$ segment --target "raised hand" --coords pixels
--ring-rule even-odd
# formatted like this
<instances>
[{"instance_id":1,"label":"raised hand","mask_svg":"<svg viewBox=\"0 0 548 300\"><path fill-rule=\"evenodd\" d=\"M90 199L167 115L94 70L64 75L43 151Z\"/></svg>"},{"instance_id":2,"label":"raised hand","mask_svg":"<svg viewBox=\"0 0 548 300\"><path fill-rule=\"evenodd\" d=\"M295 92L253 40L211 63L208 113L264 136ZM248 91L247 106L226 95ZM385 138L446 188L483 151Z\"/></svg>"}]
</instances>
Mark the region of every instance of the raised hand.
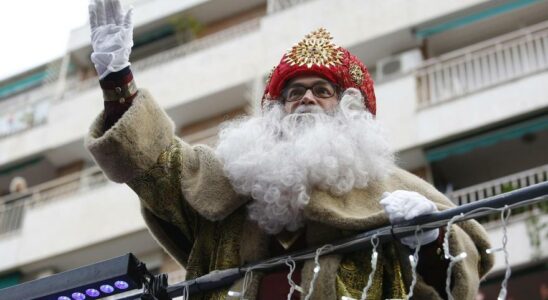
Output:
<instances>
[{"instance_id":1,"label":"raised hand","mask_svg":"<svg viewBox=\"0 0 548 300\"><path fill-rule=\"evenodd\" d=\"M384 209L391 223L395 224L412 219L420 215L429 214L437 211L435 204L422 195L415 192L402 190L398 190L391 193L387 192L383 193L383 198L380 202ZM416 237L414 236L405 237L400 239L401 243L413 248L417 248L418 244L422 245L432 242L438 238L439 233L439 229L435 229L426 231Z\"/></svg>"},{"instance_id":2,"label":"raised hand","mask_svg":"<svg viewBox=\"0 0 548 300\"><path fill-rule=\"evenodd\" d=\"M126 13L122 9L119 0L91 0L89 6L89 13L91 33L91 40L93 51L91 55L91 59L98 73L100 80L112 72L117 72L130 65L129 58L133 44L133 29L132 16L133 10L130 8Z\"/></svg>"}]
</instances>

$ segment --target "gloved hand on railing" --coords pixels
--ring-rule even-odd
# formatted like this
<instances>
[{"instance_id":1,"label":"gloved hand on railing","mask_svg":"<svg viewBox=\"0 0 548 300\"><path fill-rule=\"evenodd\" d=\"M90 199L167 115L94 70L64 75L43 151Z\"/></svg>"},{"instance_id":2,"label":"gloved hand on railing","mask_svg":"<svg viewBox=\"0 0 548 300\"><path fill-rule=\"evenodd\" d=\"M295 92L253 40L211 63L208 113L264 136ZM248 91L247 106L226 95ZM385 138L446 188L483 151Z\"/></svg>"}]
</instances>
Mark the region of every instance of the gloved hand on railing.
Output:
<instances>
[{"instance_id":1,"label":"gloved hand on railing","mask_svg":"<svg viewBox=\"0 0 548 300\"><path fill-rule=\"evenodd\" d=\"M91 40L93 51L91 55L91 59L98 73L100 79L102 79L110 73L119 71L130 65L129 58L133 44L133 38L132 7L126 13L122 9L119 0L91 0L89 6L89 11L91 34Z\"/></svg>"},{"instance_id":2,"label":"gloved hand on railing","mask_svg":"<svg viewBox=\"0 0 548 300\"><path fill-rule=\"evenodd\" d=\"M392 224L397 224L414 218L421 215L437 212L437 208L434 203L422 195L416 192L401 190L397 190L391 193L386 192L381 196L383 197L380 203L382 205ZM419 244L422 245L430 243L436 240L439 234L439 229L433 229L420 233L417 237L413 236L405 237L400 239L401 243L415 249Z\"/></svg>"}]
</instances>

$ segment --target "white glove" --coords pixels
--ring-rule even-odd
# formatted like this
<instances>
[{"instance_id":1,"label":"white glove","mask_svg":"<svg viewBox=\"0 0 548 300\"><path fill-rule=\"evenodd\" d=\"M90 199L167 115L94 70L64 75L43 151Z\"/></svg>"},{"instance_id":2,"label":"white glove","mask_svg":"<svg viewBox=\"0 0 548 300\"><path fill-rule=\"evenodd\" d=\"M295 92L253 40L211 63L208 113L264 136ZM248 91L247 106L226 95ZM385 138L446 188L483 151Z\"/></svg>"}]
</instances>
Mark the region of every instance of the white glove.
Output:
<instances>
[{"instance_id":1,"label":"white glove","mask_svg":"<svg viewBox=\"0 0 548 300\"><path fill-rule=\"evenodd\" d=\"M382 196L383 198L380 202L384 209L391 223L394 224L409 220L421 215L437 212L437 209L434 203L426 198L422 195L416 192L401 190L397 190L391 193L385 192ZM422 245L430 243L436 240L439 234L439 229L431 229L433 230L426 231L416 237L414 235L401 238L400 242L412 248L416 248L418 245Z\"/></svg>"},{"instance_id":2,"label":"white glove","mask_svg":"<svg viewBox=\"0 0 548 300\"><path fill-rule=\"evenodd\" d=\"M91 40L93 51L91 55L91 59L98 73L100 79L102 79L110 73L119 71L130 65L129 58L133 44L133 40L132 7L125 14L121 8L119 0L91 0L89 6L89 11L91 34Z\"/></svg>"}]
</instances>

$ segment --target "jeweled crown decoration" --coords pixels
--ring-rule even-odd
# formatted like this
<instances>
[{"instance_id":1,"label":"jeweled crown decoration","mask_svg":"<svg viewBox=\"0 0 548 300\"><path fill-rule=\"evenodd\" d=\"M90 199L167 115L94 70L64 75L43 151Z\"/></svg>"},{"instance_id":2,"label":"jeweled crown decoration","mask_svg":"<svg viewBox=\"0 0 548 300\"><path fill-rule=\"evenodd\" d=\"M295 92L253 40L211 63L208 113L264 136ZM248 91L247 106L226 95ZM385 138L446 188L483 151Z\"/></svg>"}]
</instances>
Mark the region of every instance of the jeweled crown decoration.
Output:
<instances>
[{"instance_id":1,"label":"jeweled crown decoration","mask_svg":"<svg viewBox=\"0 0 548 300\"><path fill-rule=\"evenodd\" d=\"M358 86L362 85L364 80L364 74L362 70L358 64L352 63L349 68L349 73L354 84Z\"/></svg>"},{"instance_id":2,"label":"jeweled crown decoration","mask_svg":"<svg viewBox=\"0 0 548 300\"><path fill-rule=\"evenodd\" d=\"M287 51L285 61L291 65L296 65L301 66L305 65L309 68L314 65L323 66L332 66L341 64L341 59L344 53L338 49L340 48L333 43L332 42L332 38L329 32L325 28L320 28L305 36L304 39Z\"/></svg>"}]
</instances>

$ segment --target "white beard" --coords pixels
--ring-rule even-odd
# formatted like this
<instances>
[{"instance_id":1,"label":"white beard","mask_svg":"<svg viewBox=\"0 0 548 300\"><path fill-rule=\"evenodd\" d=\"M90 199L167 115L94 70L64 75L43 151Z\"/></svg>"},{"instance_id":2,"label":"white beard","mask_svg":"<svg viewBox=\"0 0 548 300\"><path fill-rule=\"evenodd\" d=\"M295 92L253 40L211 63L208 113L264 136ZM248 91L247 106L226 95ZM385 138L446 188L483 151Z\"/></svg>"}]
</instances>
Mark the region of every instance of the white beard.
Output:
<instances>
[{"instance_id":1,"label":"white beard","mask_svg":"<svg viewBox=\"0 0 548 300\"><path fill-rule=\"evenodd\" d=\"M379 124L370 113L365 110L360 93L354 89L349 89L344 94L337 109L333 112L327 113L310 106L300 108L293 114L286 114L281 104L270 104L264 108L263 116L245 118L225 123L220 133L216 153L224 164L224 170L234 188L238 193L251 196L254 200L248 206L249 217L268 233L275 234L285 229L293 232L303 225L303 209L310 200L310 193L313 188L324 190L336 195L342 195L356 188L361 189L367 187L369 181L386 177L393 164L394 156L385 139Z\"/></svg>"}]
</instances>

